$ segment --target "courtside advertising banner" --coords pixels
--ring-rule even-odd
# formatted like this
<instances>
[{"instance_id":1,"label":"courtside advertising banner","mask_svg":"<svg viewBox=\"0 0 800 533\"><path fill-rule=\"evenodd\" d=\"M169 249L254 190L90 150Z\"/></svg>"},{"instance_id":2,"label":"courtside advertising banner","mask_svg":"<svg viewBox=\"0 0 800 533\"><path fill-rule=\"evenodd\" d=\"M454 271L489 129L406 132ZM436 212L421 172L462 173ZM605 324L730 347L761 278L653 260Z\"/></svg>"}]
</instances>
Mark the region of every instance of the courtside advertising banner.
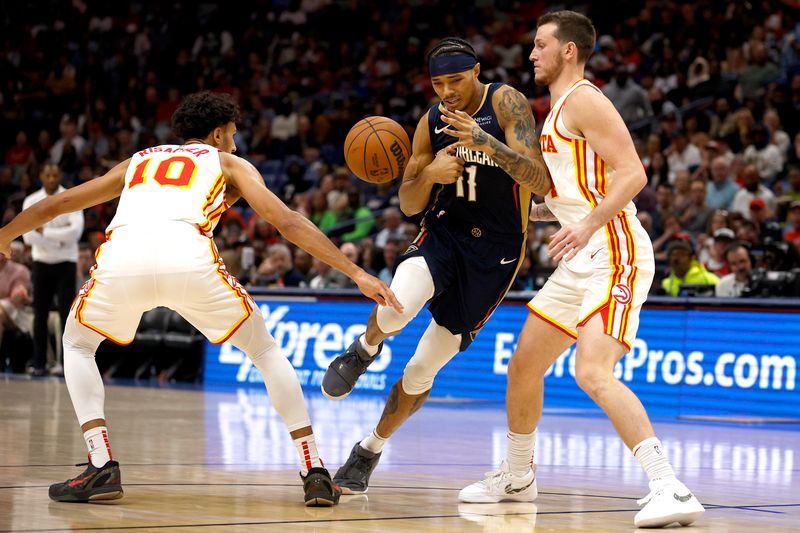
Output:
<instances>
[{"instance_id":1,"label":"courtside advertising banner","mask_svg":"<svg viewBox=\"0 0 800 533\"><path fill-rule=\"evenodd\" d=\"M797 381L797 365L800 354L800 311L794 312L647 308L642 311L641 326L631 351L616 366L616 375L636 393L652 415L683 417L765 418L775 419L800 417L800 394ZM318 391L327 365L364 331L373 304L360 301L257 298L267 328L295 369L304 389ZM528 312L523 304L507 303L500 306L466 352L457 354L436 377L431 397L497 401L504 401L508 363ZM386 395L403 371L429 321L431 315L424 309L401 333L385 342L383 352L359 381L353 395ZM263 387L263 379L247 357L230 344L207 345L204 380L208 386L244 386ZM562 354L549 370L545 380L545 407L578 411L598 409L575 382L575 347Z\"/></svg>"}]
</instances>

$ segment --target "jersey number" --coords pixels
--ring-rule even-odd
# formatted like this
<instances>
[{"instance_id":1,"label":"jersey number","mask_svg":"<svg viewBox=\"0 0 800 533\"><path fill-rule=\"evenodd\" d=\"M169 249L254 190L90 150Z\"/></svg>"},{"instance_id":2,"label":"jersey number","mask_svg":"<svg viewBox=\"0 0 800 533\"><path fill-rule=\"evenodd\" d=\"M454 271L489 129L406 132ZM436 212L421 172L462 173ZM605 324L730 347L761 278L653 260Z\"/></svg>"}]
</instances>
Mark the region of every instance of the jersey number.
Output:
<instances>
[{"instance_id":1,"label":"jersey number","mask_svg":"<svg viewBox=\"0 0 800 533\"><path fill-rule=\"evenodd\" d=\"M476 182L477 168L475 165L465 166L464 171L468 174L467 183L468 187L467 200L470 202L476 202ZM465 197L464 184L464 179L463 174L461 175L456 183L456 191L457 197Z\"/></svg>"},{"instance_id":2,"label":"jersey number","mask_svg":"<svg viewBox=\"0 0 800 533\"><path fill-rule=\"evenodd\" d=\"M150 178L154 179L160 186L190 187L196 174L197 168L195 163L192 158L184 156L174 156L160 162L151 175L148 171L148 166L152 158L145 159L136 166L134 174L128 186L130 188L143 183Z\"/></svg>"}]
</instances>

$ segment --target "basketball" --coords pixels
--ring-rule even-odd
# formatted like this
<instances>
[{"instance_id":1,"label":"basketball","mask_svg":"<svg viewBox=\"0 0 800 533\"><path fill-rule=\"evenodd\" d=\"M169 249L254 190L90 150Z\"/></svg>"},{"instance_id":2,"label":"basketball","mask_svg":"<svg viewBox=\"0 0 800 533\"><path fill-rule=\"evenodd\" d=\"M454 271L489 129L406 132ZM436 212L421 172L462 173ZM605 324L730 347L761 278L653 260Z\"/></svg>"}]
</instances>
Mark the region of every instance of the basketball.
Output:
<instances>
[{"instance_id":1,"label":"basketball","mask_svg":"<svg viewBox=\"0 0 800 533\"><path fill-rule=\"evenodd\" d=\"M344 149L345 160L350 170L361 179L373 183L384 183L401 177L410 155L410 143L408 135L402 126L393 120L383 116L371 116L363 119L354 125L350 130L345 140Z\"/></svg>"}]
</instances>

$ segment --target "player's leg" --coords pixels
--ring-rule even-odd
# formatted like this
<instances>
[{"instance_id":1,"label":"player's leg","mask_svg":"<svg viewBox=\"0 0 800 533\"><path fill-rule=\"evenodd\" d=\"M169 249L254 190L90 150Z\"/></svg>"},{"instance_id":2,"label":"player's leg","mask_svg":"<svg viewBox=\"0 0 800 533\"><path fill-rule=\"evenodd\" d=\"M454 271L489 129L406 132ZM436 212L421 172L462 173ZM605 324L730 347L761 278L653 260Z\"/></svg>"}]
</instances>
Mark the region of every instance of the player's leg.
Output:
<instances>
[{"instance_id":1,"label":"player's leg","mask_svg":"<svg viewBox=\"0 0 800 533\"><path fill-rule=\"evenodd\" d=\"M304 483L306 506L331 506L338 502L340 492L335 489L329 473L325 468L318 452L305 401L296 372L265 327L263 316L257 306L231 337L230 342L247 355L262 375L271 403L286 425L294 442L300 461L301 477Z\"/></svg>"},{"instance_id":2,"label":"player's leg","mask_svg":"<svg viewBox=\"0 0 800 533\"><path fill-rule=\"evenodd\" d=\"M393 433L412 415L420 409L429 396L435 375L459 351L461 343L461 335L454 335L444 327L440 326L432 319L428 327L418 343L417 349L405 368L403 376L393 385L378 424L371 434L355 444L347 461L337 472L334 479L342 488L345 493L353 494L365 493L368 489L369 479L378 462L384 446Z\"/></svg>"},{"instance_id":3,"label":"player's leg","mask_svg":"<svg viewBox=\"0 0 800 533\"><path fill-rule=\"evenodd\" d=\"M370 315L365 334L356 339L347 350L332 361L323 378L321 387L324 395L331 399L337 400L345 398L353 389L358 379L380 352L383 340L401 331L417 314L434 293L434 282L424 257L418 256L403 261L398 267L390 287L404 307L404 311L399 313L389 306L377 306Z\"/></svg>"},{"instance_id":4,"label":"player's leg","mask_svg":"<svg viewBox=\"0 0 800 533\"><path fill-rule=\"evenodd\" d=\"M531 313L522 328L515 351L508 365L508 379L506 403L509 430L507 457L498 470L490 473L482 480L466 487L459 492L459 501L474 503L495 503L503 501L534 501L538 494L535 479L534 461L535 431L541 417L544 395L544 375L553 362L574 342L574 337L546 321L542 316Z\"/></svg>"},{"instance_id":5,"label":"player's leg","mask_svg":"<svg viewBox=\"0 0 800 533\"><path fill-rule=\"evenodd\" d=\"M339 495L320 459L301 387L294 368L266 329L262 313L238 281L224 271L224 265L216 262L205 266L202 272L166 274L158 278L158 291L164 305L170 306L213 342L228 341L248 356L263 378L272 404L287 426L299 456L300 474L304 484L306 506L328 506L337 504Z\"/></svg>"},{"instance_id":6,"label":"player's leg","mask_svg":"<svg viewBox=\"0 0 800 533\"><path fill-rule=\"evenodd\" d=\"M629 351L621 342L606 333L606 327L599 312L579 329L576 356L576 382L606 413L623 440L642 466L648 476L651 493L639 502L646 506L635 516L635 526L640 527L661 527L677 522L683 525L688 525L698 519L704 511L702 506L685 485L678 480L642 404L633 392L614 375L614 366Z\"/></svg>"},{"instance_id":7,"label":"player's leg","mask_svg":"<svg viewBox=\"0 0 800 533\"><path fill-rule=\"evenodd\" d=\"M51 485L49 491L50 498L56 501L83 502L102 499L114 499L122 497L121 475L118 462L114 460L110 447L104 412L104 389L102 380L95 361L95 351L104 337L98 333L78 323L74 316L70 315L67 320L63 338L64 377L88 450L89 459L87 469L77 477L61 483Z\"/></svg>"}]
</instances>

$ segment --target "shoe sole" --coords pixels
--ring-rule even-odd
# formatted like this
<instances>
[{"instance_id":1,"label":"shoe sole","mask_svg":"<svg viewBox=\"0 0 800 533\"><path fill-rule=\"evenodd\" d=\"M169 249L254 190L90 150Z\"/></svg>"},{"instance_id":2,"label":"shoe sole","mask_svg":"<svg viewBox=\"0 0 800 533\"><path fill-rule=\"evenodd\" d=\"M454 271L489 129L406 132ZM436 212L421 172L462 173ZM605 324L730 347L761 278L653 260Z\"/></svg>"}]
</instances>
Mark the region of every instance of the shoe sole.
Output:
<instances>
[{"instance_id":1,"label":"shoe sole","mask_svg":"<svg viewBox=\"0 0 800 533\"><path fill-rule=\"evenodd\" d=\"M368 487L363 490L352 489L341 485L339 485L342 491L342 494L349 495L357 495L364 494L368 492Z\"/></svg>"},{"instance_id":2,"label":"shoe sole","mask_svg":"<svg viewBox=\"0 0 800 533\"><path fill-rule=\"evenodd\" d=\"M52 500L57 502L74 503L86 503L94 501L121 499L124 495L124 490L119 486L112 486L94 491L88 495L83 494L78 497L74 495L63 495L56 497L51 497Z\"/></svg>"},{"instance_id":3,"label":"shoe sole","mask_svg":"<svg viewBox=\"0 0 800 533\"><path fill-rule=\"evenodd\" d=\"M325 390L323 386L320 386L321 391L324 396L329 399L335 401L341 400L347 397L352 391L348 392L343 395L339 396L334 396L330 394Z\"/></svg>"},{"instance_id":4,"label":"shoe sole","mask_svg":"<svg viewBox=\"0 0 800 533\"><path fill-rule=\"evenodd\" d=\"M330 507L335 506L338 502L339 498L331 499L328 495L322 496L313 497L305 501L305 506L310 507Z\"/></svg>"},{"instance_id":5,"label":"shoe sole","mask_svg":"<svg viewBox=\"0 0 800 533\"><path fill-rule=\"evenodd\" d=\"M662 528L674 523L678 523L682 526L688 526L700 518L704 514L704 510L699 510L699 511L684 513L674 513L670 515L648 519L635 524L636 527L643 528Z\"/></svg>"},{"instance_id":6,"label":"shoe sole","mask_svg":"<svg viewBox=\"0 0 800 533\"><path fill-rule=\"evenodd\" d=\"M506 495L501 498L494 498L487 496L482 497L478 496L472 499L466 499L459 494L458 501L464 503L492 504L497 503L530 503L535 501L538 496L538 490L534 487L532 491L525 495Z\"/></svg>"}]
</instances>

